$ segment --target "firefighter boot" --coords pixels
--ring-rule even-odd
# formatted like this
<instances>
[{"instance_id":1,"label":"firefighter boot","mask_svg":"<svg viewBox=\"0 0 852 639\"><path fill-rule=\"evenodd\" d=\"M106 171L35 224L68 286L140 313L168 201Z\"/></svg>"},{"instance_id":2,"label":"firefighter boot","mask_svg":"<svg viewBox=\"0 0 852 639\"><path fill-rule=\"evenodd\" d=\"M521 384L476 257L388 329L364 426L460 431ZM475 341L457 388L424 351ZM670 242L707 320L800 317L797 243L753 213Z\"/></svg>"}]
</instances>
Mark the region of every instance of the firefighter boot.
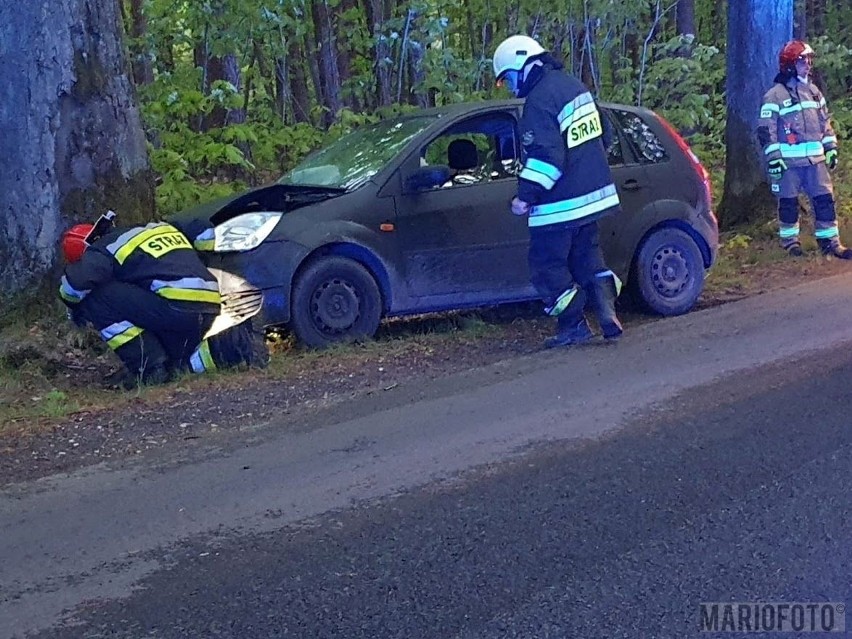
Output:
<instances>
[{"instance_id":1,"label":"firefighter boot","mask_svg":"<svg viewBox=\"0 0 852 639\"><path fill-rule=\"evenodd\" d=\"M546 314L557 317L557 334L553 337L547 339L544 344L545 348L552 348L562 346L568 346L588 341L593 335L582 313L586 303L586 295L583 289L575 285L567 289L551 304L545 308Z\"/></svg>"},{"instance_id":2,"label":"firefighter boot","mask_svg":"<svg viewBox=\"0 0 852 639\"><path fill-rule=\"evenodd\" d=\"M597 273L591 286L590 297L594 311L599 322L604 338L608 340L616 340L623 334L623 328L616 314L615 303L621 288L621 282L613 272L608 270Z\"/></svg>"},{"instance_id":3,"label":"firefighter boot","mask_svg":"<svg viewBox=\"0 0 852 639\"><path fill-rule=\"evenodd\" d=\"M581 316L579 320L574 319L567 322L560 317L558 323L558 331L556 335L550 338L546 339L544 344L545 348L551 348L581 344L588 341L594 337L592 332L584 316Z\"/></svg>"},{"instance_id":4,"label":"firefighter boot","mask_svg":"<svg viewBox=\"0 0 852 639\"><path fill-rule=\"evenodd\" d=\"M804 253L799 242L795 242L784 246L783 247L787 252L788 255L792 257L803 257Z\"/></svg>"},{"instance_id":5,"label":"firefighter boot","mask_svg":"<svg viewBox=\"0 0 852 639\"><path fill-rule=\"evenodd\" d=\"M818 239L819 247L823 255L830 256L845 260L852 260L852 248L848 248L841 244L840 239L836 237L829 239Z\"/></svg>"},{"instance_id":6,"label":"firefighter boot","mask_svg":"<svg viewBox=\"0 0 852 639\"><path fill-rule=\"evenodd\" d=\"M779 227L779 235L781 247L792 257L801 257L803 254L799 238L800 227L799 222L799 204L797 198L780 198L778 205Z\"/></svg>"}]
</instances>

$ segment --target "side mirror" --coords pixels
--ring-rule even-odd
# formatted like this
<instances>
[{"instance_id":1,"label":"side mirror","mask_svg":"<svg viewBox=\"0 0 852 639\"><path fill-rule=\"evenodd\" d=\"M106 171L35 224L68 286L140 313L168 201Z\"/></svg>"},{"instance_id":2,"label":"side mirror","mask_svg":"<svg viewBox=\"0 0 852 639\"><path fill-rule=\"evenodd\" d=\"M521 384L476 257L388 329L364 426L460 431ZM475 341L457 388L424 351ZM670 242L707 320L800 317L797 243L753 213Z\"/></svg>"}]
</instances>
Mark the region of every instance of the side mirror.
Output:
<instances>
[{"instance_id":1,"label":"side mirror","mask_svg":"<svg viewBox=\"0 0 852 639\"><path fill-rule=\"evenodd\" d=\"M408 176L405 181L406 192L420 191L440 186L447 182L451 176L451 172L449 167L444 165L421 167Z\"/></svg>"}]
</instances>

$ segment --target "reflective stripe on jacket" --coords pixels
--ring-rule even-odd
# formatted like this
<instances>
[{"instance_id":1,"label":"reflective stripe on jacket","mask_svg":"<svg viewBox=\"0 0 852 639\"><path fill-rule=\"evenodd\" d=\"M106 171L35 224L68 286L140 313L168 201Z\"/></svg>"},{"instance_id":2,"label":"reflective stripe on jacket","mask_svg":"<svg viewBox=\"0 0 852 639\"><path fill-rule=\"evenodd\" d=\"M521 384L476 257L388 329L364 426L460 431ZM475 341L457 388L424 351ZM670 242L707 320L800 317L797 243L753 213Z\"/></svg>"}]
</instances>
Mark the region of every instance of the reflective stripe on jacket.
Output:
<instances>
[{"instance_id":1,"label":"reflective stripe on jacket","mask_svg":"<svg viewBox=\"0 0 852 639\"><path fill-rule=\"evenodd\" d=\"M520 127L524 152L524 162L519 174L518 197L531 205L528 223L531 227L565 223L571 225L586 224L618 209L619 199L612 178L603 142L605 123L592 95L578 79L562 71L560 65L551 59L546 60L530 69L523 86L522 96L526 96Z\"/></svg>"},{"instance_id":2,"label":"reflective stripe on jacket","mask_svg":"<svg viewBox=\"0 0 852 639\"><path fill-rule=\"evenodd\" d=\"M67 265L60 288L60 297L70 305L80 302L94 287L114 279L143 287L170 301L176 307L191 312L219 314L220 298L218 282L202 262L189 239L176 227L163 221L140 227L115 230L94 242L84 253L80 261Z\"/></svg>"},{"instance_id":3,"label":"reflective stripe on jacket","mask_svg":"<svg viewBox=\"0 0 852 639\"><path fill-rule=\"evenodd\" d=\"M825 99L817 87L812 83L793 78L785 83L777 82L764 96L758 124L758 137L764 152L765 161L783 158L788 166L805 166L825 161L825 152L837 148L837 139L832 127Z\"/></svg>"}]
</instances>

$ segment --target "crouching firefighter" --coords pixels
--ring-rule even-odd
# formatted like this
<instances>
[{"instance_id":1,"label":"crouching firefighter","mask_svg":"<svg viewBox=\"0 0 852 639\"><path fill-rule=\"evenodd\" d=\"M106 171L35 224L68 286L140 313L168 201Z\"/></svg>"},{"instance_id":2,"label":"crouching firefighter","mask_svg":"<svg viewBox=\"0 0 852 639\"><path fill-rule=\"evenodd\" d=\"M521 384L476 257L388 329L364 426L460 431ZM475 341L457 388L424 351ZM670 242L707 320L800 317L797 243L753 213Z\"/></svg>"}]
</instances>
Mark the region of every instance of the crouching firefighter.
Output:
<instances>
[{"instance_id":1,"label":"crouching firefighter","mask_svg":"<svg viewBox=\"0 0 852 639\"><path fill-rule=\"evenodd\" d=\"M59 295L69 310L69 317L80 326L91 324L124 365L126 374L119 384L128 389L140 384L165 383L181 370L191 367L191 361L220 311L219 283L201 261L187 235L172 224L162 222L122 229L114 228L114 213L110 212L93 224L77 224L63 234L61 246L66 265L61 281ZM202 238L207 229L200 229Z\"/></svg>"},{"instance_id":2,"label":"crouching firefighter","mask_svg":"<svg viewBox=\"0 0 852 639\"><path fill-rule=\"evenodd\" d=\"M622 284L605 263L599 243L598 219L618 211L620 203L608 164L605 147L610 134L590 92L578 79L564 72L561 65L531 37L516 35L504 40L494 52L493 65L498 85L504 85L517 97L526 97L521 123L524 162L519 175L518 192L511 205L512 214L528 217L530 242L528 258L532 283L544 300L545 312L557 319L557 334L545 342L546 347L567 346L588 341L593 335L584 315L587 301L595 313L605 339L614 340L621 336L623 328L615 312L615 302Z\"/></svg>"}]
</instances>

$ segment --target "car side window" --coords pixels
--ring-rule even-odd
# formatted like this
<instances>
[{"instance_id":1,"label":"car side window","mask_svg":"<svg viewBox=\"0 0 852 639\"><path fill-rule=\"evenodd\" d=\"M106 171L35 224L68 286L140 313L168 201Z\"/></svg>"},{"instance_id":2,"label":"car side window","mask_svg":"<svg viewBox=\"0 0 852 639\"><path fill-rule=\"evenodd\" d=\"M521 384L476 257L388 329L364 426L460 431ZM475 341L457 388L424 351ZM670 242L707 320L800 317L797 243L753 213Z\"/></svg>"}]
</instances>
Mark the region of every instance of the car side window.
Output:
<instances>
[{"instance_id":1,"label":"car side window","mask_svg":"<svg viewBox=\"0 0 852 639\"><path fill-rule=\"evenodd\" d=\"M467 186L516 176L519 170L519 158L515 119L510 114L498 113L473 118L454 125L425 145L421 150L420 167L444 165L450 168L450 180L435 188L447 188Z\"/></svg>"},{"instance_id":2,"label":"car side window","mask_svg":"<svg viewBox=\"0 0 852 639\"><path fill-rule=\"evenodd\" d=\"M670 159L665 147L660 139L641 117L633 113L613 109L611 112L618 123L618 128L634 149L636 156L642 164L648 164L664 162Z\"/></svg>"},{"instance_id":3,"label":"car side window","mask_svg":"<svg viewBox=\"0 0 852 639\"><path fill-rule=\"evenodd\" d=\"M609 126L610 136L610 142L606 149L608 162L611 167L616 166L620 166L625 165L624 152L620 136L618 132L619 128L617 122L609 111L604 110L602 114Z\"/></svg>"}]
</instances>

